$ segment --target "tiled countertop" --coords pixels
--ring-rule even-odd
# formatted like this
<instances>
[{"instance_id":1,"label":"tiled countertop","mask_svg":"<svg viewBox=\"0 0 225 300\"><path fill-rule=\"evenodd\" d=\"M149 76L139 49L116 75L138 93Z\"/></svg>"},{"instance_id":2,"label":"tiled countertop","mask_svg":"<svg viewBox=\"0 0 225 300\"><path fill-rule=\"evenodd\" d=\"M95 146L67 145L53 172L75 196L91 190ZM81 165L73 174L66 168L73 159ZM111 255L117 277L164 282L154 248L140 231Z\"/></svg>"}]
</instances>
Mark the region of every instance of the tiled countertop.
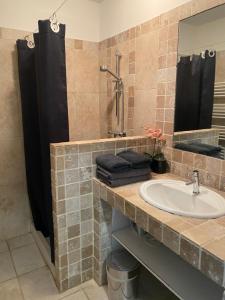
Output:
<instances>
[{"instance_id":1,"label":"tiled countertop","mask_svg":"<svg viewBox=\"0 0 225 300\"><path fill-rule=\"evenodd\" d=\"M96 183L100 183L100 193L101 199L106 201L113 207L118 209L145 230L151 234L157 239L185 260L221 286L225 286L225 237L225 216L215 219L201 219L182 217L158 209L145 202L139 195L139 188L142 183L138 183L115 188L111 188L101 182L97 179L93 179ZM172 174L159 175L153 174L153 179L183 179ZM215 191L221 194L225 198L225 193L220 191Z\"/></svg>"}]
</instances>

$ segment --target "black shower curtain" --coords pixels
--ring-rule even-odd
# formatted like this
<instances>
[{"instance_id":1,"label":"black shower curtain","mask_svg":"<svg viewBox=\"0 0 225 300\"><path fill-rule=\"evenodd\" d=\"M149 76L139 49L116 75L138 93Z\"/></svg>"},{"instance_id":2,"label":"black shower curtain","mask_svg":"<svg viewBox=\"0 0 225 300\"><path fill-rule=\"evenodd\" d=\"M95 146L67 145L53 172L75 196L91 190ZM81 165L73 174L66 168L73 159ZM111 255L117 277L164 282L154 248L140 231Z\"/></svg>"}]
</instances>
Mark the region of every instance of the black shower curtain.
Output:
<instances>
[{"instance_id":1,"label":"black shower curtain","mask_svg":"<svg viewBox=\"0 0 225 300\"><path fill-rule=\"evenodd\" d=\"M214 93L215 76L216 60L216 54L212 57L209 56L209 50L205 51L205 59L202 59L202 67L201 74L202 72L201 89L200 109L199 116L199 129L211 128L212 122L213 105Z\"/></svg>"},{"instance_id":2,"label":"black shower curtain","mask_svg":"<svg viewBox=\"0 0 225 300\"><path fill-rule=\"evenodd\" d=\"M200 69L201 71L200 56L194 55L191 61L190 56L185 57L181 57L177 67L177 73L176 94L175 117L175 131L179 131L192 130L198 128L199 116L199 105L200 91L199 87L200 81Z\"/></svg>"},{"instance_id":3,"label":"black shower curtain","mask_svg":"<svg viewBox=\"0 0 225 300\"><path fill-rule=\"evenodd\" d=\"M35 227L36 229L41 231L45 236L49 236L49 232L47 222L46 223L47 217L46 212L43 208L44 202L44 194L42 178L42 165L40 137L37 96L35 65L35 53L34 49L27 46L27 41L23 40L18 40L17 42L20 88L21 97L22 115L24 139L24 144L26 168L27 186L29 199Z\"/></svg>"},{"instance_id":4,"label":"black shower curtain","mask_svg":"<svg viewBox=\"0 0 225 300\"><path fill-rule=\"evenodd\" d=\"M205 59L200 55L181 57L177 65L176 101L175 110L175 125L174 130L179 131L194 130L206 128L211 128L213 104L215 74L215 54L213 57L209 57L207 50L205 53Z\"/></svg>"},{"instance_id":5,"label":"black shower curtain","mask_svg":"<svg viewBox=\"0 0 225 300\"><path fill-rule=\"evenodd\" d=\"M36 86L36 91L29 100L35 103L37 110L37 116L39 128L39 155L41 158L41 177L43 196L41 201L42 205L42 213L47 217L44 221L47 227L50 239L52 259L54 262L54 238L53 227L52 206L51 183L50 156L50 143L69 141L69 129L68 120L67 97L66 73L65 56L65 25L60 24L59 32L57 33L52 31L49 20L38 21L39 29L39 33L34 34L35 48L34 47ZM24 82L24 90L30 90L29 82ZM30 144L32 132L26 138ZM27 127L32 122L32 118L26 123ZM30 198L31 206L33 205L33 198ZM24 102L22 92L21 94L22 102ZM20 76L20 86L21 84L22 73ZM24 150L29 152L29 149L26 150L26 142ZM30 109L26 106L25 110Z\"/></svg>"}]
</instances>

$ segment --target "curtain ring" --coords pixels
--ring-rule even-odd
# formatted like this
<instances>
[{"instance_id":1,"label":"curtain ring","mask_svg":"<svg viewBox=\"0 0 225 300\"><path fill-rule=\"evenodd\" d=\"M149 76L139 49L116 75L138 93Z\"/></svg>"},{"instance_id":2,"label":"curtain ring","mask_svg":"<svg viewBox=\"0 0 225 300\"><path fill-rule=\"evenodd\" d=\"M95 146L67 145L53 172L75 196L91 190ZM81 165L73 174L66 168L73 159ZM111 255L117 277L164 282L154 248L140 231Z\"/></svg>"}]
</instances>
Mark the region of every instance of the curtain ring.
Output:
<instances>
[{"instance_id":1,"label":"curtain ring","mask_svg":"<svg viewBox=\"0 0 225 300\"><path fill-rule=\"evenodd\" d=\"M215 56L215 50L209 50L208 55L210 56L208 57L212 57L211 58Z\"/></svg>"},{"instance_id":2,"label":"curtain ring","mask_svg":"<svg viewBox=\"0 0 225 300\"><path fill-rule=\"evenodd\" d=\"M50 17L50 19L49 17L50 22L56 23L57 21L56 13L54 12Z\"/></svg>"},{"instance_id":3,"label":"curtain ring","mask_svg":"<svg viewBox=\"0 0 225 300\"><path fill-rule=\"evenodd\" d=\"M33 49L35 46L34 42L28 38L31 36L28 35L26 36L25 37L26 42L27 40L27 44L28 48Z\"/></svg>"},{"instance_id":4,"label":"curtain ring","mask_svg":"<svg viewBox=\"0 0 225 300\"><path fill-rule=\"evenodd\" d=\"M53 32L58 33L60 29L60 25L59 27L60 24L57 19L57 17L55 13L54 12L50 18L49 17L50 22L50 26Z\"/></svg>"},{"instance_id":5,"label":"curtain ring","mask_svg":"<svg viewBox=\"0 0 225 300\"><path fill-rule=\"evenodd\" d=\"M201 54L201 56L204 60L205 58L205 51L202 51Z\"/></svg>"},{"instance_id":6,"label":"curtain ring","mask_svg":"<svg viewBox=\"0 0 225 300\"><path fill-rule=\"evenodd\" d=\"M59 27L60 23L58 22L55 23L51 22L50 25L53 32L58 33L60 30L60 25Z\"/></svg>"}]
</instances>

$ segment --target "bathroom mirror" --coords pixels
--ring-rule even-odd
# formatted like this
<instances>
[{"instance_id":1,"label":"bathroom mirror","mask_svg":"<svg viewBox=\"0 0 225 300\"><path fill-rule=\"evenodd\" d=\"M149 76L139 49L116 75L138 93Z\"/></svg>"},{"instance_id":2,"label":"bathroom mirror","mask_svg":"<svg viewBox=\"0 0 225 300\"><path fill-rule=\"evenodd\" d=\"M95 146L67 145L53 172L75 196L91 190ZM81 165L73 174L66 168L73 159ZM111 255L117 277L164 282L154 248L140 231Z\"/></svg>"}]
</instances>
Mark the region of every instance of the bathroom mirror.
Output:
<instances>
[{"instance_id":1,"label":"bathroom mirror","mask_svg":"<svg viewBox=\"0 0 225 300\"><path fill-rule=\"evenodd\" d=\"M174 144L175 148L219 158L224 159L225 155L225 4L183 20L179 24L178 60L177 65L176 99L175 104L174 139Z\"/></svg>"}]
</instances>

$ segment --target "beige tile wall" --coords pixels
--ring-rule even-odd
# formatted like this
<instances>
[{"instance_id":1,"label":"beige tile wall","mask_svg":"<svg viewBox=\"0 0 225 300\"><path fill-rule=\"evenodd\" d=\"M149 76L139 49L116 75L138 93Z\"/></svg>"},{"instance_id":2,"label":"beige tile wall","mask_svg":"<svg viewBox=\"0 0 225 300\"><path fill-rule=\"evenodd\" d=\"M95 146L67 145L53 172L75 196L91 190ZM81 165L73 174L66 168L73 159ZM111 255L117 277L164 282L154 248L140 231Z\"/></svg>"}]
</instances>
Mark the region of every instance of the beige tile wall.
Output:
<instances>
[{"instance_id":1,"label":"beige tile wall","mask_svg":"<svg viewBox=\"0 0 225 300\"><path fill-rule=\"evenodd\" d=\"M211 128L213 129L204 129L198 130L182 131L176 132L175 131L173 141L174 139L174 144L183 142L181 143L197 142L218 146L219 142L219 138L220 130Z\"/></svg>"},{"instance_id":2,"label":"beige tile wall","mask_svg":"<svg viewBox=\"0 0 225 300\"><path fill-rule=\"evenodd\" d=\"M100 61L113 67L112 61L115 61L114 57L115 49L121 49L122 58L121 75L124 80L126 88L128 91L128 108L126 112L126 128L129 135L143 134L143 127L146 125L162 128L167 135L172 135L173 129L174 100L176 68L178 29L178 16L185 17L184 13L186 8L183 5L178 11L174 10L168 13L159 16L151 20L104 41L100 42ZM111 101L113 97L107 88L108 83L105 76L100 76L100 95L106 94ZM112 118L112 112L108 110L109 119ZM105 126L101 121L101 128ZM100 112L101 116L104 112Z\"/></svg>"},{"instance_id":3,"label":"beige tile wall","mask_svg":"<svg viewBox=\"0 0 225 300\"><path fill-rule=\"evenodd\" d=\"M0 239L8 239L12 237L26 233L30 230L31 219L26 188L25 170L24 159L23 140L21 112L18 83L17 54L15 48L15 39L18 38L18 34L26 35L23 33L0 28L0 65L1 67L0 76L0 155L1 159L0 164Z\"/></svg>"},{"instance_id":4,"label":"beige tile wall","mask_svg":"<svg viewBox=\"0 0 225 300\"><path fill-rule=\"evenodd\" d=\"M215 82L224 82L225 80L225 51L218 51L216 55L216 73Z\"/></svg>"},{"instance_id":5,"label":"beige tile wall","mask_svg":"<svg viewBox=\"0 0 225 300\"><path fill-rule=\"evenodd\" d=\"M131 29L104 41L100 42L100 63L108 66L115 71L115 53L118 48L122 56L121 61L121 76L124 82L125 90L125 129L127 132L128 136L143 134L143 126L147 124L153 127L155 126L156 102L156 83L157 61L153 57L157 55L158 45L158 31L148 32L145 34L137 33L136 27ZM107 76L103 72L100 76L100 119L101 137L107 137L107 131L115 128L115 124L113 121L115 118L115 94L113 90L115 85L112 81L112 77Z\"/></svg>"},{"instance_id":6,"label":"beige tile wall","mask_svg":"<svg viewBox=\"0 0 225 300\"><path fill-rule=\"evenodd\" d=\"M193 167L200 169L202 183L216 188L225 189L225 182L224 173L222 170L223 162L217 159L209 158L200 155L196 155L173 149L173 133L176 75L176 69L178 38L178 22L183 19L218 5L225 3L225 0L193 0L157 17L108 39L100 42L100 62L107 64L113 68L114 54L116 48L121 49L123 62L121 70L121 75L124 79L125 85L128 92L127 98L126 125L128 135L139 134L143 134L143 126L147 124L153 127L161 128L167 140L167 144L166 155L171 165L171 171L176 174L186 177L190 177ZM106 79L104 74L100 76L100 103L104 103L103 109L100 110L101 130L101 137L105 136L108 128L111 128L113 115L112 106L112 94L111 79ZM214 163L219 167L213 170L209 167ZM197 161L210 162L210 164L198 164Z\"/></svg>"},{"instance_id":7,"label":"beige tile wall","mask_svg":"<svg viewBox=\"0 0 225 300\"><path fill-rule=\"evenodd\" d=\"M66 56L67 78L68 104L70 132L70 140L83 140L99 138L100 136L100 127L99 104L99 54L98 43L83 41L80 40L66 39Z\"/></svg>"}]
</instances>

